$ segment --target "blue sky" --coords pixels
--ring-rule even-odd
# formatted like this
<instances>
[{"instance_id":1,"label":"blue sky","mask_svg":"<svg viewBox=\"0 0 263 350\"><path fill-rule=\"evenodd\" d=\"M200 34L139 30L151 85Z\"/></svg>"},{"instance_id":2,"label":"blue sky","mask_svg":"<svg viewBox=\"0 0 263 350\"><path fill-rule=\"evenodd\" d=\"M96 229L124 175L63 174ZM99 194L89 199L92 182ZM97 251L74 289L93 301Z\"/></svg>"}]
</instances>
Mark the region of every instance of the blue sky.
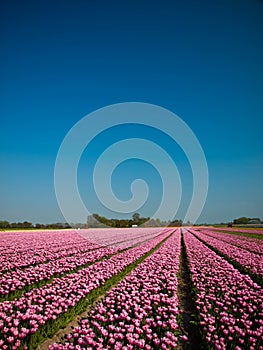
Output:
<instances>
[{"instance_id":1,"label":"blue sky","mask_svg":"<svg viewBox=\"0 0 263 350\"><path fill-rule=\"evenodd\" d=\"M263 217L262 185L263 165L263 83L263 20L263 2L258 0L184 1L108 1L94 2L81 0L31 1L16 1L1 2L0 15L0 67L1 71L0 88L0 110L1 126L0 149L0 220L43 222L56 222L64 220L57 203L54 188L54 166L57 153L64 136L77 121L94 110L112 104L130 101L144 102L159 105L170 110L184 120L194 132L203 148L208 162L210 185L206 204L198 222L215 222L228 221L240 216ZM113 187L119 197L128 199L130 193L126 188L141 166L152 190L148 205L140 212L145 215L150 214L160 196L159 178L157 173L145 163L135 167L131 162L119 166L113 177ZM95 159L101 139L97 139L84 154L79 167L79 186L85 200L89 201L91 190L89 160ZM182 155L177 160L185 191L178 217L182 216L191 188L189 166ZM120 133L113 130L103 136L106 145L112 143ZM156 137L164 148L173 153L173 145L160 137ZM95 212L110 214L92 200ZM126 128L123 132L124 137L133 131ZM138 134L148 133L137 128ZM149 132L149 138L154 139L155 135Z\"/></svg>"}]
</instances>

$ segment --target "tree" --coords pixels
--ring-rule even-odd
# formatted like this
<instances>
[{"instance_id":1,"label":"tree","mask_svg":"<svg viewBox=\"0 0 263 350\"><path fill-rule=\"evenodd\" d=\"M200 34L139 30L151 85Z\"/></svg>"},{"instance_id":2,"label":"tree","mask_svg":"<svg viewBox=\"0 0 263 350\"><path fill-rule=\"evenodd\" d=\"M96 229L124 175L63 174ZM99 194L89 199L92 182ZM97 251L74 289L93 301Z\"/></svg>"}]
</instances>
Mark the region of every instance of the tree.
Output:
<instances>
[{"instance_id":1,"label":"tree","mask_svg":"<svg viewBox=\"0 0 263 350\"><path fill-rule=\"evenodd\" d=\"M155 221L156 221L156 226L159 226L157 227L161 226L161 221L158 217Z\"/></svg>"},{"instance_id":2,"label":"tree","mask_svg":"<svg viewBox=\"0 0 263 350\"><path fill-rule=\"evenodd\" d=\"M176 227L180 226L178 227L182 226L182 220L174 219L176 220L171 221L169 225L169 226Z\"/></svg>"},{"instance_id":3,"label":"tree","mask_svg":"<svg viewBox=\"0 0 263 350\"><path fill-rule=\"evenodd\" d=\"M45 225L43 224L36 223L35 226L36 229L41 229L45 228Z\"/></svg>"},{"instance_id":4,"label":"tree","mask_svg":"<svg viewBox=\"0 0 263 350\"><path fill-rule=\"evenodd\" d=\"M140 219L140 214L138 213L134 213L132 217L133 218L133 222L135 223L139 223Z\"/></svg>"},{"instance_id":5,"label":"tree","mask_svg":"<svg viewBox=\"0 0 263 350\"><path fill-rule=\"evenodd\" d=\"M0 221L0 228L6 228L10 227L10 226L9 222L4 220L5 221Z\"/></svg>"},{"instance_id":6,"label":"tree","mask_svg":"<svg viewBox=\"0 0 263 350\"><path fill-rule=\"evenodd\" d=\"M237 219L236 219L233 221L235 225L236 224L248 224L248 223L250 219L250 218L245 217L241 217Z\"/></svg>"}]
</instances>

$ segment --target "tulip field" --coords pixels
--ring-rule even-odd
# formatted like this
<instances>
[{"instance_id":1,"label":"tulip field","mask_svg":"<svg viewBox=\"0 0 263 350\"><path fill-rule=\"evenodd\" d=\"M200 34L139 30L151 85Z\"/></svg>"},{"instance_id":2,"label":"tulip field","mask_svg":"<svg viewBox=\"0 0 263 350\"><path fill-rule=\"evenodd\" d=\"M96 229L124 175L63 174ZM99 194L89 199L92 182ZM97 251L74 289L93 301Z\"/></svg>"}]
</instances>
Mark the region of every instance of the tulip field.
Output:
<instances>
[{"instance_id":1,"label":"tulip field","mask_svg":"<svg viewBox=\"0 0 263 350\"><path fill-rule=\"evenodd\" d=\"M263 350L263 231L258 230L218 229L211 227L185 227L147 228L140 227L123 229L104 229L0 232L0 349L12 350L21 349L53 350L116 349L179 349Z\"/></svg>"}]
</instances>

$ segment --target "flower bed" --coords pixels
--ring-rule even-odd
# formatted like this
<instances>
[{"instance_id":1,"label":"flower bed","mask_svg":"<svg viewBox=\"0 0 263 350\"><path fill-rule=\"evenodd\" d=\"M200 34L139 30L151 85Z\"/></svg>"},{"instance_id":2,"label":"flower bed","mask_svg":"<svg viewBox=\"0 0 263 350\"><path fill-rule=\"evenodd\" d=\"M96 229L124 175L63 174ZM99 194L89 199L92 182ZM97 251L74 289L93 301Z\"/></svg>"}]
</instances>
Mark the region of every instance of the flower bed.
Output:
<instances>
[{"instance_id":1,"label":"flower bed","mask_svg":"<svg viewBox=\"0 0 263 350\"><path fill-rule=\"evenodd\" d=\"M60 315L64 316L64 321L67 320L67 312L73 309L75 314L75 306L79 307L78 311L87 305L86 299L90 292L104 285L105 282L123 271L125 267L133 263L153 248L165 238L171 234L172 230L166 230L166 232L159 236L136 247L115 255L110 258L94 264L75 273L67 275L61 278L56 278L49 284L37 289L33 289L29 292L25 293L22 297L13 301L7 301L0 303L0 328L3 332L0 336L0 345L1 349L17 349L24 344L31 344L33 348L47 333L53 334L53 321L58 320ZM64 326L60 321L56 323L56 327Z\"/></svg>"},{"instance_id":2,"label":"flower bed","mask_svg":"<svg viewBox=\"0 0 263 350\"><path fill-rule=\"evenodd\" d=\"M241 236L240 236L224 233L214 231L205 229L199 229L200 232L210 236L227 243L241 248L257 254L263 255L263 240Z\"/></svg>"},{"instance_id":3,"label":"flower bed","mask_svg":"<svg viewBox=\"0 0 263 350\"><path fill-rule=\"evenodd\" d=\"M200 318L200 325L202 326L204 337L210 349L227 350L257 349L262 350L263 322L263 291L261 287L252 281L250 277L241 273L230 264L223 258L219 256L196 238L191 233L184 231L184 238L187 250L192 280L195 287L196 303Z\"/></svg>"},{"instance_id":4,"label":"flower bed","mask_svg":"<svg viewBox=\"0 0 263 350\"><path fill-rule=\"evenodd\" d=\"M176 320L178 313L178 301L176 293L177 287L177 274L179 265L180 247L180 235L177 233L168 239L157 251L147 258L123 280L107 294L104 300L99 303L91 310L89 318L83 319L79 327L75 327L72 332L66 336L66 340L64 344L54 344L49 347L50 350L83 349L89 348L92 349L133 349L137 348L149 350L152 349L175 349L177 346L177 337L178 325Z\"/></svg>"},{"instance_id":5,"label":"flower bed","mask_svg":"<svg viewBox=\"0 0 263 350\"><path fill-rule=\"evenodd\" d=\"M214 248L225 255L229 258L236 262L257 278L259 282L263 281L263 261L262 256L225 242L218 239L205 234L199 231L193 230L192 231L195 235Z\"/></svg>"}]
</instances>

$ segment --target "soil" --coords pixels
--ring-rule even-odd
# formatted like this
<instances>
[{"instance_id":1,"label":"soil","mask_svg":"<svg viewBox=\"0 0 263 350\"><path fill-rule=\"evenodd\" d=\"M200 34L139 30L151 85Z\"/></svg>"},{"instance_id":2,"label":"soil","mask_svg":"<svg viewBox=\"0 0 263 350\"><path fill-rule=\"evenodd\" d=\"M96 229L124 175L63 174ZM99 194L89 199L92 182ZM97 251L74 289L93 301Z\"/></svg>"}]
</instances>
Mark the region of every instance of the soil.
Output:
<instances>
[{"instance_id":1,"label":"soil","mask_svg":"<svg viewBox=\"0 0 263 350\"><path fill-rule=\"evenodd\" d=\"M187 341L179 340L179 349L186 350L201 350L205 349L198 325L195 324L197 312L193 296L192 295L192 285L190 273L188 263L186 250L183 238L183 234L181 234L181 259L179 268L178 279L178 286L177 290L181 320L180 321L180 328L182 333L187 336L188 340Z\"/></svg>"}]
</instances>

